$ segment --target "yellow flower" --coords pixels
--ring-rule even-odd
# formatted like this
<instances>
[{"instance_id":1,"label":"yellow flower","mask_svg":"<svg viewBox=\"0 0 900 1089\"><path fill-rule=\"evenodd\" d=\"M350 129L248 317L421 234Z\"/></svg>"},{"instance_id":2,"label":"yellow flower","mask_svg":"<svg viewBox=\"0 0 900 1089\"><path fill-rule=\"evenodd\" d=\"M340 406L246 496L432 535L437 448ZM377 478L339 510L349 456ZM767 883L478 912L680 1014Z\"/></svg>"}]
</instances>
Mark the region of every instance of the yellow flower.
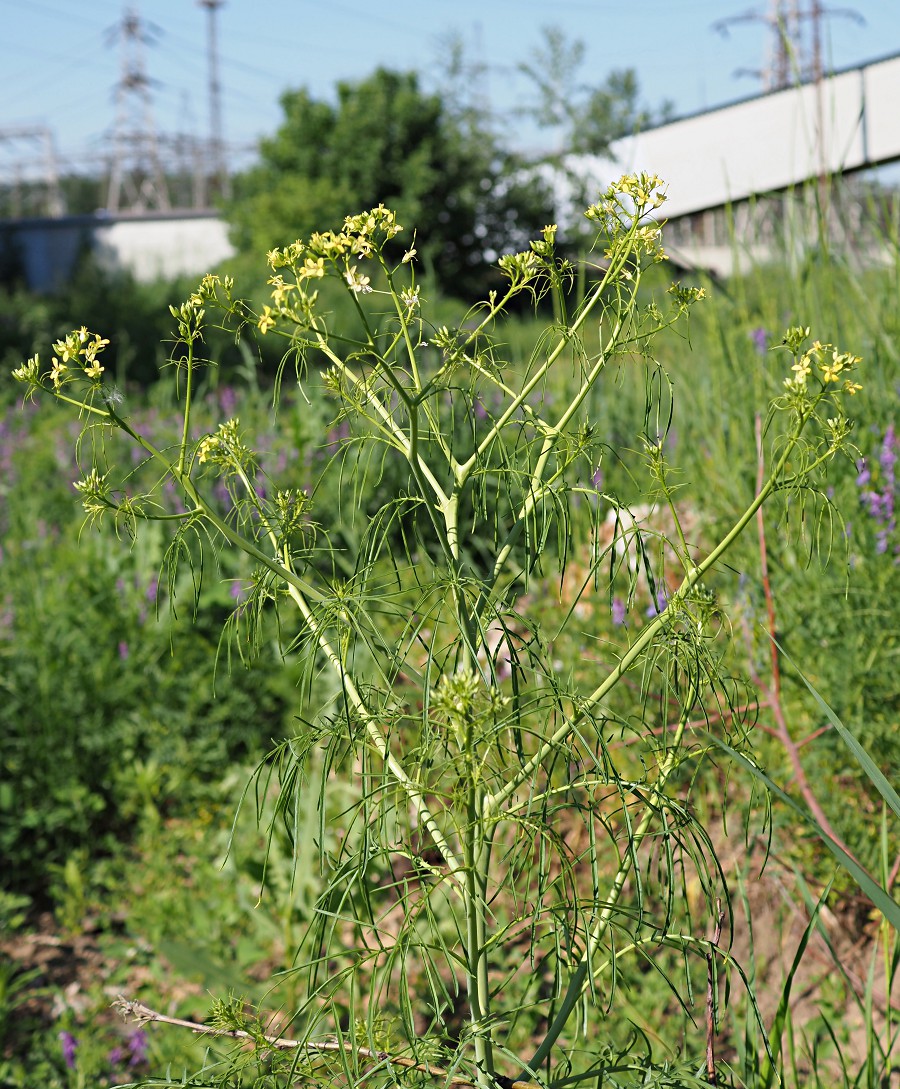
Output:
<instances>
[{"instance_id":1,"label":"yellow flower","mask_svg":"<svg viewBox=\"0 0 900 1089\"><path fill-rule=\"evenodd\" d=\"M809 351L794 363L791 369L796 373L796 380L799 385L805 385L806 380L811 371Z\"/></svg>"},{"instance_id":2,"label":"yellow flower","mask_svg":"<svg viewBox=\"0 0 900 1089\"><path fill-rule=\"evenodd\" d=\"M70 338L67 337L65 341L61 340L56 342L53 347L62 362L65 363L72 359L77 353L76 346L71 343Z\"/></svg>"},{"instance_id":3,"label":"yellow flower","mask_svg":"<svg viewBox=\"0 0 900 1089\"><path fill-rule=\"evenodd\" d=\"M58 389L63 375L69 368L56 357L52 358L50 377L54 387Z\"/></svg>"},{"instance_id":4,"label":"yellow flower","mask_svg":"<svg viewBox=\"0 0 900 1089\"><path fill-rule=\"evenodd\" d=\"M197 459L202 463L206 462L214 450L217 444L217 440L215 436L209 435L202 440L198 449Z\"/></svg>"},{"instance_id":5,"label":"yellow flower","mask_svg":"<svg viewBox=\"0 0 900 1089\"><path fill-rule=\"evenodd\" d=\"M263 310L263 312L258 321L258 327L264 336L269 330L275 326L275 320L272 315L272 308L266 305ZM205 460L201 455L200 461Z\"/></svg>"}]
</instances>

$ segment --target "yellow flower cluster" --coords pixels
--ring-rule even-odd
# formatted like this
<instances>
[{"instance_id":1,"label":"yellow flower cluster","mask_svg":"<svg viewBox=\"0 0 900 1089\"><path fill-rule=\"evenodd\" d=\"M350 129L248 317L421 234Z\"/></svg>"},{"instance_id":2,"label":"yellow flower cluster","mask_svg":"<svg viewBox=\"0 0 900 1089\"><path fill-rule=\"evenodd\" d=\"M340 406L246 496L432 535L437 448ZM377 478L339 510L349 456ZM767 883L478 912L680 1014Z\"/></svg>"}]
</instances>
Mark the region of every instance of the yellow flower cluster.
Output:
<instances>
[{"instance_id":1,"label":"yellow flower cluster","mask_svg":"<svg viewBox=\"0 0 900 1089\"><path fill-rule=\"evenodd\" d=\"M641 173L623 176L609 186L596 203L589 206L584 215L613 243L604 255L611 261L619 244L626 235L631 239L636 253L646 255L656 263L668 259L661 244L662 233L660 226L652 219L639 226L640 221L662 205L666 198L662 180L654 174Z\"/></svg>"},{"instance_id":2,"label":"yellow flower cluster","mask_svg":"<svg viewBox=\"0 0 900 1089\"><path fill-rule=\"evenodd\" d=\"M862 388L861 384L851 381L847 376L861 361L861 357L848 352L841 353L832 345L816 340L806 351L797 356L792 367L793 377L785 378L785 385L789 390L802 391L806 389L807 381L815 367L820 374L824 385L842 383L841 389L850 395L854 395Z\"/></svg>"},{"instance_id":3,"label":"yellow flower cluster","mask_svg":"<svg viewBox=\"0 0 900 1089\"><path fill-rule=\"evenodd\" d=\"M617 181L611 184L596 203L589 206L585 213L588 219L606 227L610 214L617 220L623 212L633 218L636 211L638 220L649 211L659 208L665 202L664 182L655 174L651 175L643 172L639 174L624 175Z\"/></svg>"},{"instance_id":4,"label":"yellow flower cluster","mask_svg":"<svg viewBox=\"0 0 900 1089\"><path fill-rule=\"evenodd\" d=\"M275 248L267 254L268 263L273 270L282 267L290 267L299 278L319 277L325 274L324 262L353 257L366 259L379 251L385 242L396 236L404 228L396 222L396 214L380 203L376 208L355 216L346 217L342 230L336 233L332 231L316 233L311 236L308 242L296 241L281 249Z\"/></svg>"},{"instance_id":5,"label":"yellow flower cluster","mask_svg":"<svg viewBox=\"0 0 900 1089\"><path fill-rule=\"evenodd\" d=\"M271 278L273 306L265 306L258 320L258 328L264 334L274 327L279 316L295 321L311 320L316 295L305 292L305 282L325 277L329 272L329 265L343 280L351 292L357 295L370 293L372 289L369 276L362 274L352 259L368 259L380 251L385 242L395 237L403 228L397 223L395 213L380 203L376 208L345 219L342 231L315 232L307 242L298 240L283 248L275 248L266 255L273 272L281 268L289 268L296 278L296 283L288 283L280 273ZM403 262L407 263L416 253L414 247L404 255Z\"/></svg>"},{"instance_id":6,"label":"yellow flower cluster","mask_svg":"<svg viewBox=\"0 0 900 1089\"><path fill-rule=\"evenodd\" d=\"M39 355L35 355L13 371L13 378L34 387L40 385L43 380L49 380L55 391L73 380L80 374L97 384L105 370L97 358L110 342L99 335L88 331L84 326L54 343L50 370L41 375Z\"/></svg>"}]
</instances>

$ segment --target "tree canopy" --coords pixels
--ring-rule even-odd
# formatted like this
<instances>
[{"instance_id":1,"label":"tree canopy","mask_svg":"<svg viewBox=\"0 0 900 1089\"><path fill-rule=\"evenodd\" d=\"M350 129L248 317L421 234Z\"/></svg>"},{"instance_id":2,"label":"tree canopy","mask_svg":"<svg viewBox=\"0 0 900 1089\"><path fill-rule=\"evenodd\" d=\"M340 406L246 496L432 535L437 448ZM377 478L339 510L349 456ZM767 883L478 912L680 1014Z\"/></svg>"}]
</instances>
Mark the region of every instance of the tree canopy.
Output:
<instances>
[{"instance_id":1,"label":"tree canopy","mask_svg":"<svg viewBox=\"0 0 900 1089\"><path fill-rule=\"evenodd\" d=\"M239 249L261 252L319 230L340 228L345 216L382 202L397 212L400 222L416 230L416 249L433 267L445 291L463 296L481 288L487 266L497 252L523 248L551 216L551 202L543 185L522 171L523 164L502 150L481 123L453 112L438 94L424 93L414 72L400 73L380 68L362 81L338 83L336 104L317 100L304 89L288 91L280 99L285 118L275 135L261 142L260 163L238 178L228 213Z\"/></svg>"},{"instance_id":2,"label":"tree canopy","mask_svg":"<svg viewBox=\"0 0 900 1089\"><path fill-rule=\"evenodd\" d=\"M585 43L580 39L569 40L558 26L545 26L542 31L542 42L518 68L532 83L534 99L520 108L520 113L534 120L542 128L557 131L563 153L608 154L612 141L640 129L671 119L674 107L668 100L655 109L641 103L638 79L634 69L613 69L599 85L588 84L580 76L586 53Z\"/></svg>"}]
</instances>

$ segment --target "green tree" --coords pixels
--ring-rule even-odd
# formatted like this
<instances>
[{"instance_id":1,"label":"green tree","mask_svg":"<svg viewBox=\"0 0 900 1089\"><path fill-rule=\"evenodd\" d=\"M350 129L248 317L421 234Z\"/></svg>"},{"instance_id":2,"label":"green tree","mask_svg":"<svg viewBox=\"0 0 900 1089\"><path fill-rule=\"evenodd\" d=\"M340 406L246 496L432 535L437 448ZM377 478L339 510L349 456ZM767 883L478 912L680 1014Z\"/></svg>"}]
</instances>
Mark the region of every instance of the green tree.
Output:
<instances>
[{"instance_id":1,"label":"green tree","mask_svg":"<svg viewBox=\"0 0 900 1089\"><path fill-rule=\"evenodd\" d=\"M259 163L236 180L235 196L227 211L239 249L258 253L325 227L338 229L350 210L386 203L405 221L418 223L415 245L421 257L433 267L446 291L464 296L483 288L489 265L499 251L523 248L549 218L550 203L543 185L516 173L521 164L502 150L485 128L451 110L440 95L422 91L417 75L379 69L363 81L338 83L336 105L315 99L304 89L286 92L281 99L285 119L275 135L261 142Z\"/></svg>"},{"instance_id":2,"label":"green tree","mask_svg":"<svg viewBox=\"0 0 900 1089\"><path fill-rule=\"evenodd\" d=\"M585 57L585 44L581 39L569 40L560 28L546 25L542 30L543 42L532 51L530 60L519 65L519 69L532 83L535 93L533 101L523 106L519 113L532 119L542 128L556 130L559 135L559 150L565 153L608 154L613 140L671 117L673 106L668 100L655 109L641 104L638 77L633 69L612 70L599 86L591 86L581 80L580 73Z\"/></svg>"}]
</instances>

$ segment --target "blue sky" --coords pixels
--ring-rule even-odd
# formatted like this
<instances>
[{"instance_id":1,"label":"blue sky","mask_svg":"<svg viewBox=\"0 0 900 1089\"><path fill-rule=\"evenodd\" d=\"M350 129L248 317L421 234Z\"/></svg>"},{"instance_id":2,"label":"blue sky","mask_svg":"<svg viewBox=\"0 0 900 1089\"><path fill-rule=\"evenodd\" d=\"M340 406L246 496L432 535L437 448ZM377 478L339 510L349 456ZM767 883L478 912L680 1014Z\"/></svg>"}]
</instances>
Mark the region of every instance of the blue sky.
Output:
<instances>
[{"instance_id":1,"label":"blue sky","mask_svg":"<svg viewBox=\"0 0 900 1089\"><path fill-rule=\"evenodd\" d=\"M224 134L228 140L248 147L279 124L278 95L286 88L306 86L317 96L330 97L337 80L363 77L378 65L421 71L426 86L436 78L441 41L451 32L462 36L471 60L485 66L479 92L506 123L509 137L533 145L537 136L511 120L513 108L529 91L516 67L539 44L541 27L551 23L587 45L583 79L600 81L613 67L634 67L649 105L671 98L681 115L753 94L760 85L752 77L735 78L736 69L760 69L765 62L767 38L762 22L735 23L725 39L712 26L727 16L767 12L770 0L578 0L391 0L390 4L355 0L228 0L218 13ZM111 30L121 20L125 5L115 0L0 0L0 128L39 123L49 126L63 155L73 163L104 151L115 119L114 88L120 76L121 53ZM154 121L163 133L208 134L206 12L193 0L136 0L134 5L153 31L155 44L144 47L145 70L153 82ZM835 15L825 23L825 59L838 68L900 51L900 0L845 0L865 21L865 26Z\"/></svg>"}]
</instances>

